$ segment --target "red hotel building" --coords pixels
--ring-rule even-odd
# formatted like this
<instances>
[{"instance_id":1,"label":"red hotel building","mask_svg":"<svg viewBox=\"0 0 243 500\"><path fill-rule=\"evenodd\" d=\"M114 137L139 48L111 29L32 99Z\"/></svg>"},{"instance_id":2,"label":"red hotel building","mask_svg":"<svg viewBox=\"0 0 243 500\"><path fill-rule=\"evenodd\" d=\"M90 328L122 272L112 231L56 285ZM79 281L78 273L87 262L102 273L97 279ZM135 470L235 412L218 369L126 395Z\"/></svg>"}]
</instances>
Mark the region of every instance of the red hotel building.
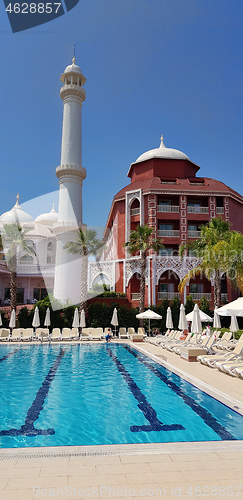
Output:
<instances>
[{"instance_id":1,"label":"red hotel building","mask_svg":"<svg viewBox=\"0 0 243 500\"><path fill-rule=\"evenodd\" d=\"M130 167L128 173L131 183L125 187L115 195L108 218L105 230L105 236L107 243L102 262L98 266L95 262L90 264L90 287L102 277L112 290L125 293L134 306L139 306L139 284L140 262L139 257L131 257L124 247L124 243L129 240L130 230L136 229L138 224L142 225L146 224L154 229L154 237L161 238L165 248L158 257L151 251L148 260L146 283L146 305L157 305L164 297L170 300L176 295L184 301L189 292L194 300L199 300L203 295L210 301L212 300L213 280L209 281L204 277L196 276L188 285L184 291L184 298L178 292L178 285L180 280L189 270L197 265L198 261L194 256L190 254L182 259L178 255L179 245L200 237L200 226L207 223L213 218L220 216L231 224L232 229L243 233L243 197L221 182L210 178L199 177L196 175L200 167L194 163L183 153L174 149L166 148L162 136L160 147L142 154ZM227 284L226 278L222 275L222 302L232 300L237 296L237 292Z\"/></svg>"}]
</instances>

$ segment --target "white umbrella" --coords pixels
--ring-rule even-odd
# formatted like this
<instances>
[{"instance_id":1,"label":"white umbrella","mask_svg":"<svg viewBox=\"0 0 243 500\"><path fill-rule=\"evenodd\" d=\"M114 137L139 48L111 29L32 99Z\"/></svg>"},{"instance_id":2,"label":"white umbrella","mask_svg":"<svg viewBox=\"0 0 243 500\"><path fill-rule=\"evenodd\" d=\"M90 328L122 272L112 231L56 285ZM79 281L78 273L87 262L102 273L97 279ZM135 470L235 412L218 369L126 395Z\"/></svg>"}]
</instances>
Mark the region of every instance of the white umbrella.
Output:
<instances>
[{"instance_id":1,"label":"white umbrella","mask_svg":"<svg viewBox=\"0 0 243 500\"><path fill-rule=\"evenodd\" d=\"M216 328L221 328L221 325L220 316L219 316L217 311L218 311L217 307L214 311L213 327Z\"/></svg>"},{"instance_id":2,"label":"white umbrella","mask_svg":"<svg viewBox=\"0 0 243 500\"><path fill-rule=\"evenodd\" d=\"M166 321L166 328L169 329L173 329L173 324L172 315L171 308L169 307L167 308Z\"/></svg>"},{"instance_id":3,"label":"white umbrella","mask_svg":"<svg viewBox=\"0 0 243 500\"><path fill-rule=\"evenodd\" d=\"M50 315L50 311L49 306L46 311L46 314L44 322L44 326L49 327L51 324Z\"/></svg>"},{"instance_id":4,"label":"white umbrella","mask_svg":"<svg viewBox=\"0 0 243 500\"><path fill-rule=\"evenodd\" d=\"M0 326L2 326L2 322L1 311L0 314Z\"/></svg>"},{"instance_id":5,"label":"white umbrella","mask_svg":"<svg viewBox=\"0 0 243 500\"><path fill-rule=\"evenodd\" d=\"M188 329L187 321L185 312L185 308L183 304L181 304L180 309L179 322L178 329L183 331Z\"/></svg>"},{"instance_id":6,"label":"white umbrella","mask_svg":"<svg viewBox=\"0 0 243 500\"><path fill-rule=\"evenodd\" d=\"M193 312L191 328L191 332L197 334L203 333L202 332L202 327L199 310L198 304L196 303L194 307Z\"/></svg>"},{"instance_id":7,"label":"white umbrella","mask_svg":"<svg viewBox=\"0 0 243 500\"><path fill-rule=\"evenodd\" d=\"M116 334L116 328L118 325L119 324L118 321L117 309L115 308L114 307L113 313L112 320L111 318L111 323L115 328L115 336Z\"/></svg>"},{"instance_id":8,"label":"white umbrella","mask_svg":"<svg viewBox=\"0 0 243 500\"><path fill-rule=\"evenodd\" d=\"M199 309L198 305L197 305L199 312L199 314L201 322L213 322L213 319L205 313ZM193 317L193 311L187 314L186 317L187 321L192 321ZM194 307L195 309L195 306Z\"/></svg>"},{"instance_id":9,"label":"white umbrella","mask_svg":"<svg viewBox=\"0 0 243 500\"><path fill-rule=\"evenodd\" d=\"M236 316L231 315L233 316L231 316L230 331L233 332L233 340L235 337L235 331L236 333L239 329L239 328Z\"/></svg>"},{"instance_id":10,"label":"white umbrella","mask_svg":"<svg viewBox=\"0 0 243 500\"><path fill-rule=\"evenodd\" d=\"M162 316L149 309L141 313L140 313L135 316L139 319L149 319L149 333L150 331L150 320L153 319L162 319Z\"/></svg>"},{"instance_id":11,"label":"white umbrella","mask_svg":"<svg viewBox=\"0 0 243 500\"><path fill-rule=\"evenodd\" d=\"M72 328L78 328L79 326L79 319L78 308L75 308L74 316L72 326Z\"/></svg>"},{"instance_id":12,"label":"white umbrella","mask_svg":"<svg viewBox=\"0 0 243 500\"><path fill-rule=\"evenodd\" d=\"M82 328L85 328L86 324L85 317L85 312L83 308L81 311L80 318L80 322L79 326Z\"/></svg>"},{"instance_id":13,"label":"white umbrella","mask_svg":"<svg viewBox=\"0 0 243 500\"><path fill-rule=\"evenodd\" d=\"M239 298L230 303L226 304L223 306L217 309L217 314L219 314L221 316L243 316L243 297L239 297Z\"/></svg>"},{"instance_id":14,"label":"white umbrella","mask_svg":"<svg viewBox=\"0 0 243 500\"><path fill-rule=\"evenodd\" d=\"M40 326L39 310L37 305L35 308L34 315L32 323L32 326L35 328Z\"/></svg>"},{"instance_id":15,"label":"white umbrella","mask_svg":"<svg viewBox=\"0 0 243 500\"><path fill-rule=\"evenodd\" d=\"M9 325L10 328L15 328L16 324L16 314L14 308L11 313Z\"/></svg>"}]
</instances>

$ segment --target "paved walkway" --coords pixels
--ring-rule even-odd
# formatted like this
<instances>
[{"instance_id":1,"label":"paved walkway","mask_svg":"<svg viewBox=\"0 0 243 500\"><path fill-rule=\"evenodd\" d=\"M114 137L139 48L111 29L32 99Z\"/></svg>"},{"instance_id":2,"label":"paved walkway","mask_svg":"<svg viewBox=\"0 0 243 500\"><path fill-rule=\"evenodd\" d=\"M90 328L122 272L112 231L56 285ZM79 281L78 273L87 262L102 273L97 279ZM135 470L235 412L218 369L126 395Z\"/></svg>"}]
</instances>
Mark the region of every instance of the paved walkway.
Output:
<instances>
[{"instance_id":1,"label":"paved walkway","mask_svg":"<svg viewBox=\"0 0 243 500\"><path fill-rule=\"evenodd\" d=\"M243 441L218 441L214 442L151 444L108 446L78 447L7 449L0 451L0 500L32 500L38 498L52 498L76 500L80 498L93 498L116 499L126 497L130 499L169 498L179 497L183 500L210 498L229 498L243 500ZM183 376L211 394L216 394L218 398L243 414L243 381L196 363L190 363L169 352L147 343L141 343L134 346L145 351L167 366L172 365L175 372L183 372Z\"/></svg>"}]
</instances>

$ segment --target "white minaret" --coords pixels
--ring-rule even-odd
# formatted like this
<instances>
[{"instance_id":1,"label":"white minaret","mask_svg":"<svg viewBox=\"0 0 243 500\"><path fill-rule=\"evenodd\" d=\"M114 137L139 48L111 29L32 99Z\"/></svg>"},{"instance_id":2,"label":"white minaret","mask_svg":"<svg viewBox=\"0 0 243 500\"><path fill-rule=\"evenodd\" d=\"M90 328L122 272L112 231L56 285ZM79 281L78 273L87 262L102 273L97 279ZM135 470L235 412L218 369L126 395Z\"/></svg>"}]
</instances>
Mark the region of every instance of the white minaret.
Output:
<instances>
[{"instance_id":1,"label":"white minaret","mask_svg":"<svg viewBox=\"0 0 243 500\"><path fill-rule=\"evenodd\" d=\"M68 299L74 304L80 303L80 296L81 268L82 268L81 257L69 254L63 248L68 241L75 241L77 237L77 232L79 227L84 228L82 221L82 187L83 181L86 177L86 170L82 166L82 135L81 116L82 104L86 97L86 93L83 87L86 81L74 57L71 64L65 70L61 77L63 84L60 93L64 105L63 116L62 142L61 155L61 165L57 167L56 174L59 179L59 200L58 221L53 228L57 238L55 271L54 292L54 297L58 299L63 303Z\"/></svg>"}]
</instances>

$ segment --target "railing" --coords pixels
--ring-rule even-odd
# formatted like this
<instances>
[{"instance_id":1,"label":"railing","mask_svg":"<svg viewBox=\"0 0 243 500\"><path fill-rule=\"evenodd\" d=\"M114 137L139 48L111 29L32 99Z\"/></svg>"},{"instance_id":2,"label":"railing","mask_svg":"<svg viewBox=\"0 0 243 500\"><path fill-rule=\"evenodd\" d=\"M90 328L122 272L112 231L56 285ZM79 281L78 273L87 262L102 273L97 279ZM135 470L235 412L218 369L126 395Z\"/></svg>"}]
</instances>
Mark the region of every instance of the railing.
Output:
<instances>
[{"instance_id":1,"label":"railing","mask_svg":"<svg viewBox=\"0 0 243 500\"><path fill-rule=\"evenodd\" d=\"M138 293L132 293L131 296L132 300L140 300L140 294Z\"/></svg>"},{"instance_id":2,"label":"railing","mask_svg":"<svg viewBox=\"0 0 243 500\"><path fill-rule=\"evenodd\" d=\"M131 209L131 215L139 215L140 213L140 208L139 207L137 208Z\"/></svg>"},{"instance_id":3,"label":"railing","mask_svg":"<svg viewBox=\"0 0 243 500\"><path fill-rule=\"evenodd\" d=\"M216 207L216 213L219 214L224 214L224 208L222 207Z\"/></svg>"},{"instance_id":4,"label":"railing","mask_svg":"<svg viewBox=\"0 0 243 500\"><path fill-rule=\"evenodd\" d=\"M176 292L158 292L158 300L162 300L164 299L171 300L175 297L180 299L181 297L180 293Z\"/></svg>"},{"instance_id":5,"label":"railing","mask_svg":"<svg viewBox=\"0 0 243 500\"><path fill-rule=\"evenodd\" d=\"M180 237L180 230L158 230L158 236L161 237Z\"/></svg>"},{"instance_id":6,"label":"railing","mask_svg":"<svg viewBox=\"0 0 243 500\"><path fill-rule=\"evenodd\" d=\"M170 212L179 213L179 206L169 205L157 205L157 211L160 212Z\"/></svg>"},{"instance_id":7,"label":"railing","mask_svg":"<svg viewBox=\"0 0 243 500\"><path fill-rule=\"evenodd\" d=\"M188 234L188 238L200 238L201 236L201 231L190 231L189 229Z\"/></svg>"},{"instance_id":8,"label":"railing","mask_svg":"<svg viewBox=\"0 0 243 500\"><path fill-rule=\"evenodd\" d=\"M207 299L205 300L211 301L212 297L211 293L193 293L189 292L189 293L192 298L192 299L196 301L201 299L203 296Z\"/></svg>"},{"instance_id":9,"label":"railing","mask_svg":"<svg viewBox=\"0 0 243 500\"><path fill-rule=\"evenodd\" d=\"M209 212L209 208L207 207L191 206L187 206L187 212L190 213L208 214Z\"/></svg>"}]
</instances>

